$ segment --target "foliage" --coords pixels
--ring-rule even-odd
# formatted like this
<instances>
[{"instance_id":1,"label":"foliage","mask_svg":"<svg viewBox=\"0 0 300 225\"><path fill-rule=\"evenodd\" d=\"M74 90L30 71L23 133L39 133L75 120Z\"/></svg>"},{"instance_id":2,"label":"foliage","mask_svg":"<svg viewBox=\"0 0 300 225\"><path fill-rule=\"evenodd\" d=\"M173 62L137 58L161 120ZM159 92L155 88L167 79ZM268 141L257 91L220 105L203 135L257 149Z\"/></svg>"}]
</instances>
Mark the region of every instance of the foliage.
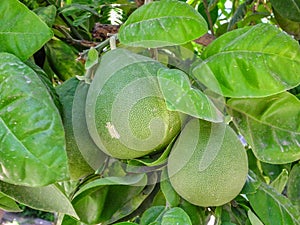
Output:
<instances>
[{"instance_id":1,"label":"foliage","mask_svg":"<svg viewBox=\"0 0 300 225\"><path fill-rule=\"evenodd\" d=\"M215 224L248 225L300 225L300 76L300 22L299 1L293 0L197 0L179 1L175 0L147 1L115 0L11 0L0 2L0 50L0 209L15 212L22 210L19 203L38 210L57 213L56 225L81 224L117 224L132 225L207 224L213 217ZM164 144L158 144L151 137L164 138ZM156 100L147 106L142 102L150 98ZM236 187L235 194L228 196L229 188ZM208 202L204 204L197 202L199 196ZM174 122L174 115L180 117L180 123ZM247 160L240 160L239 155L247 155ZM191 124L199 124L196 130L191 128ZM136 152L131 155L123 149Z\"/></svg>"}]
</instances>

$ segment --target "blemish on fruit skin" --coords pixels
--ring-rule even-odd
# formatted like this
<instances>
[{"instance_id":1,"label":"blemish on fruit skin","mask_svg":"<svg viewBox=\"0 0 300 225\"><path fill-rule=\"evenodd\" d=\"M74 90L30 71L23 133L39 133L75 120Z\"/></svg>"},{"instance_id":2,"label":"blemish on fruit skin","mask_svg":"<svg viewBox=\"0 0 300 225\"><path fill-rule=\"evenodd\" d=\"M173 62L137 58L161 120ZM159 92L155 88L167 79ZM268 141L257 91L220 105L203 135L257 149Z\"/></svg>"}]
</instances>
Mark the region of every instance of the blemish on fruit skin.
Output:
<instances>
[{"instance_id":1,"label":"blemish on fruit skin","mask_svg":"<svg viewBox=\"0 0 300 225\"><path fill-rule=\"evenodd\" d=\"M107 130L108 128L109 133L113 139L114 138L119 139L120 137L120 135L114 126L111 122L107 122L106 125Z\"/></svg>"}]
</instances>

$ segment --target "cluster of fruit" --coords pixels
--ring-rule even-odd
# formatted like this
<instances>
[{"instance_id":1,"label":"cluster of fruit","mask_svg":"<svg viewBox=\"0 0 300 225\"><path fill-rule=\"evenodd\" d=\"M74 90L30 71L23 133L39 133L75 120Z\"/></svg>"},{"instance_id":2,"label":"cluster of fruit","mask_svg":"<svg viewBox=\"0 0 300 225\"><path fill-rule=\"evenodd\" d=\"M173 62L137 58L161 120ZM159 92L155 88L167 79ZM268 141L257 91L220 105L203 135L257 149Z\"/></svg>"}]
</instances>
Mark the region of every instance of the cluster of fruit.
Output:
<instances>
[{"instance_id":1,"label":"cluster of fruit","mask_svg":"<svg viewBox=\"0 0 300 225\"><path fill-rule=\"evenodd\" d=\"M92 83L85 93L86 97L84 114L87 130L93 141L105 154L118 159L133 159L163 151L168 145L173 145L167 162L168 174L171 184L178 194L191 203L201 206L217 206L229 202L239 194L245 182L248 170L246 151L235 132L226 123L213 123L191 117L176 111L171 111L167 108L165 100L161 92L157 78L158 70L167 68L162 64L151 58L137 54L125 49L119 48L106 53L101 57L101 61L96 70ZM217 141L221 138L225 140L223 142ZM79 105L75 100L74 105ZM172 141L176 138L175 143Z\"/></svg>"}]
</instances>

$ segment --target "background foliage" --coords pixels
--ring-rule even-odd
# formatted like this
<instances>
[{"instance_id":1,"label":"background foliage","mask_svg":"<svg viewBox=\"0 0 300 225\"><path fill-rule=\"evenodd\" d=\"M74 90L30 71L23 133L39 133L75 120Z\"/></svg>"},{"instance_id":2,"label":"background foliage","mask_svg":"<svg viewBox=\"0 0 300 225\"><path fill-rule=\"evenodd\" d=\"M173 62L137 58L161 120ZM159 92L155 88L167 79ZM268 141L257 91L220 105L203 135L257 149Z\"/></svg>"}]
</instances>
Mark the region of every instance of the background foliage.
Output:
<instances>
[{"instance_id":1,"label":"background foliage","mask_svg":"<svg viewBox=\"0 0 300 225\"><path fill-rule=\"evenodd\" d=\"M228 225L278 225L300 224L300 86L300 3L296 0L188 0L189 9L182 1L164 0L143 6L143 0L10 0L0 2L0 206L6 211L20 211L18 203L40 210L57 213L57 224L151 224L206 224L213 216L215 224ZM233 200L221 206L201 207L192 204L177 195L167 177L165 167L173 142L164 151L151 157L123 160L108 158L90 140L89 136L73 135L77 133L86 134L87 124L74 115L85 115L86 98L94 67L104 52L114 48L114 35L119 32L119 46L133 46L133 51L142 52L168 66L158 71L158 81L169 110L177 111L214 123L224 121L230 125L243 140L248 158L248 173L247 180L240 194ZM80 99L80 104L73 104L75 99ZM88 146L83 153L81 146ZM136 20L141 25L134 27ZM143 48L154 48L146 52Z\"/></svg>"}]
</instances>

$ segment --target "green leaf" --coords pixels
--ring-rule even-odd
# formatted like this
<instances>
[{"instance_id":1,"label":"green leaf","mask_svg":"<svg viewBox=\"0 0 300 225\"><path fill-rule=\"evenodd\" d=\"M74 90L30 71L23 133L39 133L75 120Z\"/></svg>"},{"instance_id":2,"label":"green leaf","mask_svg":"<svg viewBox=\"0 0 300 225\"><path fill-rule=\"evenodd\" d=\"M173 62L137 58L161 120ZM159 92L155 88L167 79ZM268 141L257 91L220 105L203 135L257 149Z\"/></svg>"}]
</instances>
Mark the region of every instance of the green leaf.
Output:
<instances>
[{"instance_id":1,"label":"green leaf","mask_svg":"<svg viewBox=\"0 0 300 225\"><path fill-rule=\"evenodd\" d=\"M249 199L250 204L255 212L263 223L265 225L300 225L300 213L292 204L288 199L279 193L273 188L269 186L262 182L261 184L255 193L251 194L247 194L247 198Z\"/></svg>"},{"instance_id":2,"label":"green leaf","mask_svg":"<svg viewBox=\"0 0 300 225\"><path fill-rule=\"evenodd\" d=\"M218 17L218 8L216 5L213 7L209 7L209 12L212 22L213 26L216 22ZM209 24L209 20L208 20L204 4L203 3L203 2L199 4L198 8L198 12L202 15L205 20L206 20L207 24ZM211 4L211 0L210 3L208 4Z\"/></svg>"},{"instance_id":3,"label":"green leaf","mask_svg":"<svg viewBox=\"0 0 300 225\"><path fill-rule=\"evenodd\" d=\"M78 217L67 196L63 193L58 185L52 185L41 187L30 187L20 186L6 183L0 181L0 190L4 193L9 196L16 201L32 208L39 210L51 212L56 212L60 213L67 214L76 218Z\"/></svg>"},{"instance_id":4,"label":"green leaf","mask_svg":"<svg viewBox=\"0 0 300 225\"><path fill-rule=\"evenodd\" d=\"M204 225L206 220L206 216L205 213L206 209L204 208L197 207L197 206L192 204L185 200L181 199L180 209L181 207L189 216L192 223L192 224L199 225Z\"/></svg>"},{"instance_id":5,"label":"green leaf","mask_svg":"<svg viewBox=\"0 0 300 225\"><path fill-rule=\"evenodd\" d=\"M85 110L87 94L90 86L87 82L81 81L78 85L74 94L74 95L71 113L72 113L72 125L74 137L78 148L81 154L87 163L95 170L97 170L102 167L107 157L98 147L94 142L91 137L88 130L86 119L86 114Z\"/></svg>"},{"instance_id":6,"label":"green leaf","mask_svg":"<svg viewBox=\"0 0 300 225\"><path fill-rule=\"evenodd\" d=\"M146 210L143 214L141 218L140 225L149 225L153 223L154 222L158 222L159 225L162 218L162 216L166 209L165 206L154 206Z\"/></svg>"},{"instance_id":7,"label":"green leaf","mask_svg":"<svg viewBox=\"0 0 300 225\"><path fill-rule=\"evenodd\" d=\"M72 217L68 215L64 215L60 214L59 216L58 214L58 220L56 224L59 225L84 225L81 222Z\"/></svg>"},{"instance_id":8,"label":"green leaf","mask_svg":"<svg viewBox=\"0 0 300 225\"><path fill-rule=\"evenodd\" d=\"M250 221L252 225L264 225L256 215L250 210L248 210L248 216Z\"/></svg>"},{"instance_id":9,"label":"green leaf","mask_svg":"<svg viewBox=\"0 0 300 225\"><path fill-rule=\"evenodd\" d=\"M206 86L215 92L224 96L241 98L244 97L265 97L279 93L297 86L300 81L300 45L290 36L269 24L260 24L255 26L235 30L227 33L221 36L209 45L204 51L202 55L204 61L197 65L193 70L193 75Z\"/></svg>"},{"instance_id":10,"label":"green leaf","mask_svg":"<svg viewBox=\"0 0 300 225\"><path fill-rule=\"evenodd\" d=\"M64 131L59 113L50 95L42 82L35 72L16 57L8 53L0 53L0 146L0 162L1 166L0 173L0 179L6 182L19 185L32 186L40 186L49 184L64 180L68 178L67 158L65 150L65 146Z\"/></svg>"},{"instance_id":11,"label":"green leaf","mask_svg":"<svg viewBox=\"0 0 300 225\"><path fill-rule=\"evenodd\" d=\"M274 7L276 11L278 11L281 16L288 19L293 21L300 22L300 1L298 0L271 0L272 7Z\"/></svg>"},{"instance_id":12,"label":"green leaf","mask_svg":"<svg viewBox=\"0 0 300 225\"><path fill-rule=\"evenodd\" d=\"M290 174L287 187L287 195L288 197L291 201L298 209L300 212L300 165L299 163L295 165L294 166L291 171Z\"/></svg>"},{"instance_id":13,"label":"green leaf","mask_svg":"<svg viewBox=\"0 0 300 225\"><path fill-rule=\"evenodd\" d=\"M239 6L233 15L228 25L228 30L232 30L237 22L238 22L244 18L247 12L247 5L248 4L244 3L240 5Z\"/></svg>"},{"instance_id":14,"label":"green leaf","mask_svg":"<svg viewBox=\"0 0 300 225\"><path fill-rule=\"evenodd\" d=\"M119 220L135 211L143 202L151 194L155 187L157 182L157 175L158 174L154 173L148 177L148 181L149 185L147 185L144 189L143 186L137 187L127 187L123 188L129 190L129 192L125 192L119 187L114 190L113 194L110 193L112 189L110 189L106 199L105 208L103 213L107 219L110 219L105 223L109 224ZM115 209L113 209L112 205L115 205ZM109 210L109 213L104 212ZM118 201L114 200L118 198ZM114 210L117 209L117 211Z\"/></svg>"},{"instance_id":15,"label":"green leaf","mask_svg":"<svg viewBox=\"0 0 300 225\"><path fill-rule=\"evenodd\" d=\"M81 220L82 221L89 224L93 224L107 221L112 220L114 221L127 215L133 210L137 208L137 205L132 205L136 203L131 201L133 199L142 192L147 182L147 177L143 174L135 174L122 177L108 177L95 180L83 186L75 195L72 203ZM125 214L119 214L118 210ZM127 209L126 214L124 209L128 208Z\"/></svg>"},{"instance_id":16,"label":"green leaf","mask_svg":"<svg viewBox=\"0 0 300 225\"><path fill-rule=\"evenodd\" d=\"M161 225L175 225L173 224L180 225L192 225L191 221L187 213L182 209L178 207L174 207L176 208L172 208L163 214Z\"/></svg>"},{"instance_id":17,"label":"green leaf","mask_svg":"<svg viewBox=\"0 0 300 225\"><path fill-rule=\"evenodd\" d=\"M42 20L43 21L51 28L53 25L55 21L57 11L55 6L54 5L50 5L46 7L40 7L34 10L34 11Z\"/></svg>"},{"instance_id":18,"label":"green leaf","mask_svg":"<svg viewBox=\"0 0 300 225\"><path fill-rule=\"evenodd\" d=\"M121 27L119 31L119 38L121 43L126 45L153 48L166 46L183 44L198 38L206 33L208 29L206 22L200 14L193 8L189 5L187 3L173 0L164 0L143 5L132 13L127 20Z\"/></svg>"},{"instance_id":19,"label":"green leaf","mask_svg":"<svg viewBox=\"0 0 300 225\"><path fill-rule=\"evenodd\" d=\"M122 222L118 223L114 223L114 225L139 225L137 223L127 222Z\"/></svg>"},{"instance_id":20,"label":"green leaf","mask_svg":"<svg viewBox=\"0 0 300 225\"><path fill-rule=\"evenodd\" d=\"M300 159L300 152L299 148L300 138L300 124L299 115L300 101L293 95L287 92L285 92L280 94L264 98L250 99L232 99L228 101L229 110L237 127L249 144L250 144L255 155L259 160L273 164L283 164L295 161Z\"/></svg>"},{"instance_id":21,"label":"green leaf","mask_svg":"<svg viewBox=\"0 0 300 225\"><path fill-rule=\"evenodd\" d=\"M252 172L254 171L249 170L249 175L248 173L247 179L242 191L241 192L241 193L246 194L251 194L255 193L257 189L258 189L261 184L261 180L258 179L256 174L254 173Z\"/></svg>"},{"instance_id":22,"label":"green leaf","mask_svg":"<svg viewBox=\"0 0 300 225\"><path fill-rule=\"evenodd\" d=\"M102 213L103 208L104 210L104 205L105 201L109 188L109 186L99 186L101 187L96 187L92 189L90 189L76 198L72 200L73 207L74 207L81 221L88 224L97 224L101 221L99 219Z\"/></svg>"},{"instance_id":23,"label":"green leaf","mask_svg":"<svg viewBox=\"0 0 300 225\"><path fill-rule=\"evenodd\" d=\"M168 159L168 157L173 145L176 140L177 136L176 135L164 151L160 154L158 158L152 157L154 156L150 157L148 156L144 158L132 159L127 163L127 171L129 170L133 172L134 171L140 171L140 169L144 170L143 169L141 166L141 164L146 166L146 168L160 166L166 163Z\"/></svg>"},{"instance_id":24,"label":"green leaf","mask_svg":"<svg viewBox=\"0 0 300 225\"><path fill-rule=\"evenodd\" d=\"M213 122L223 122L223 116L221 112L217 109L209 98L199 90L191 87L188 76L180 70L174 69L162 69L164 68L158 70L158 81L162 92L166 102L167 108L172 111L179 111L197 118L199 118Z\"/></svg>"},{"instance_id":25,"label":"green leaf","mask_svg":"<svg viewBox=\"0 0 300 225\"><path fill-rule=\"evenodd\" d=\"M84 65L80 62L76 60L78 56L78 54L77 50L73 47L69 45L58 39L53 39L46 43L45 48L47 59L52 69L59 78L64 81L72 77L84 75L85 70L84 69Z\"/></svg>"},{"instance_id":26,"label":"green leaf","mask_svg":"<svg viewBox=\"0 0 300 225\"><path fill-rule=\"evenodd\" d=\"M85 64L85 68L86 70L91 68L98 63L98 57L99 53L98 52L95 48L91 47L88 52L88 55L87 60Z\"/></svg>"},{"instance_id":27,"label":"green leaf","mask_svg":"<svg viewBox=\"0 0 300 225\"><path fill-rule=\"evenodd\" d=\"M88 175L93 173L94 171L85 160L80 151L76 141L73 129L74 124L72 120L73 119L72 110L74 106L74 96L79 85L80 81L76 78L71 78L60 85L56 88L57 94L59 95L59 99L62 105L62 118L65 132L66 148L68 159L69 172L71 180L76 180L84 177ZM78 118L76 122L81 124L82 119L85 123L85 117L81 117L83 118ZM84 130L82 130L82 135L89 134Z\"/></svg>"},{"instance_id":28,"label":"green leaf","mask_svg":"<svg viewBox=\"0 0 300 225\"><path fill-rule=\"evenodd\" d=\"M7 212L20 212L22 211L19 207L18 205L14 200L0 192L0 211L1 209Z\"/></svg>"},{"instance_id":29,"label":"green leaf","mask_svg":"<svg viewBox=\"0 0 300 225\"><path fill-rule=\"evenodd\" d=\"M288 33L292 35L293 35L296 40L300 40L300 22L298 22L292 21L286 18L281 16L274 8L273 11L276 20L281 28Z\"/></svg>"},{"instance_id":30,"label":"green leaf","mask_svg":"<svg viewBox=\"0 0 300 225\"><path fill-rule=\"evenodd\" d=\"M178 206L180 202L180 198L178 194L175 191L170 182L168 178L167 169L165 168L162 172L161 178L160 187L170 207L174 207Z\"/></svg>"},{"instance_id":31,"label":"green leaf","mask_svg":"<svg viewBox=\"0 0 300 225\"><path fill-rule=\"evenodd\" d=\"M99 186L112 185L129 185L136 186L134 185L141 186L145 186L147 178L146 180L145 174L133 174L122 177L107 177L99 179L96 180L89 183L84 186L75 194L74 198L80 194L84 192L90 190L88 189L94 188Z\"/></svg>"},{"instance_id":32,"label":"green leaf","mask_svg":"<svg viewBox=\"0 0 300 225\"><path fill-rule=\"evenodd\" d=\"M279 193L282 193L284 189L286 186L288 179L288 171L285 169L283 169L281 173L279 175L270 185L271 186Z\"/></svg>"},{"instance_id":33,"label":"green leaf","mask_svg":"<svg viewBox=\"0 0 300 225\"><path fill-rule=\"evenodd\" d=\"M0 15L5 15L0 18L0 52L8 52L14 54L20 58L21 60L25 60L31 56L45 44L53 35L52 31L36 14L31 11L24 5L17 0L11 0L7 1L2 1L0 7Z\"/></svg>"},{"instance_id":34,"label":"green leaf","mask_svg":"<svg viewBox=\"0 0 300 225\"><path fill-rule=\"evenodd\" d=\"M32 69L39 77L47 89L53 100L56 106L59 110L61 113L61 104L59 100L59 98L53 85L52 80L50 80L48 76L43 69L42 69L31 60L30 59L24 62L24 63Z\"/></svg>"}]
</instances>

